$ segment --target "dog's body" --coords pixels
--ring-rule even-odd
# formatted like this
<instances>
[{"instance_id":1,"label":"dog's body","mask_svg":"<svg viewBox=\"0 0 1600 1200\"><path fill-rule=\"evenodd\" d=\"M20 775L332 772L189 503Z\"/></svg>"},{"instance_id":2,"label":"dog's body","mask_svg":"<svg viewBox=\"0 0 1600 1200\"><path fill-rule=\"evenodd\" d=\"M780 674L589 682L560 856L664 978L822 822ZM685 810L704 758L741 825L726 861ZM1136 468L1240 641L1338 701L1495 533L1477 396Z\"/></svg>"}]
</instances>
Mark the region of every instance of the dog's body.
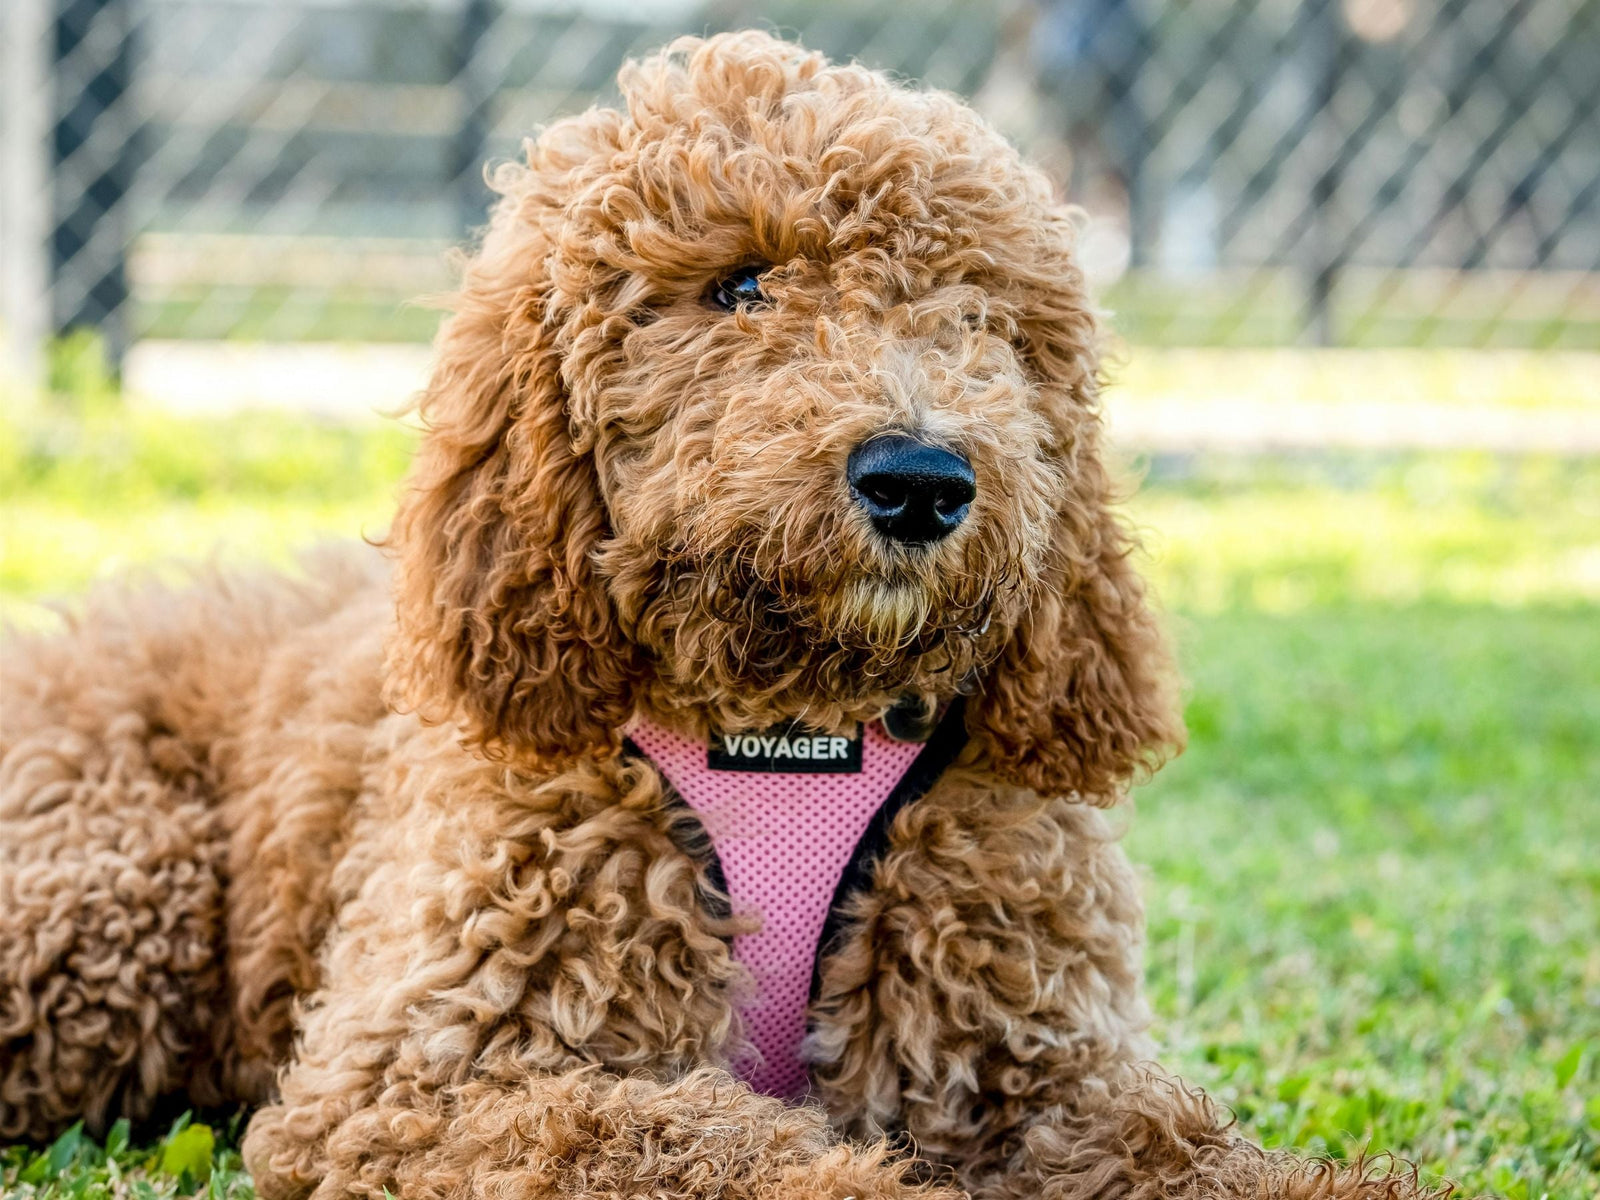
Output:
<instances>
[{"instance_id":1,"label":"dog's body","mask_svg":"<svg viewBox=\"0 0 1600 1200\"><path fill-rule=\"evenodd\" d=\"M305 583L267 577L100 596L66 635L18 641L8 654L0 802L0 1136L42 1136L74 1119L143 1113L164 1094L259 1104L244 1149L262 1196L891 1196L1380 1196L1415 1184L1267 1155L1238 1138L1207 1102L1143 1065L1139 890L1098 809L1179 740L1162 648L1114 516L1097 443L1095 329L1070 254L1070 229L1041 179L965 108L751 34L690 44L624 73L628 115L597 111L553 127L497 183L504 197L467 277L421 412L429 431L391 539L395 576L367 548L310 559ZM821 970L806 1045L815 1103L795 1107L753 1091L727 1072L746 1044L738 1007L750 983L730 948L751 918L728 910L660 772L621 741L640 714L693 738L796 719L836 732L910 699L932 711L964 694L967 744L929 792L901 811Z\"/></svg>"},{"instance_id":2,"label":"dog's body","mask_svg":"<svg viewBox=\"0 0 1600 1200\"><path fill-rule=\"evenodd\" d=\"M249 1143L262 1194L292 1194L327 1179L330 1195L378 1168L397 1195L452 1194L443 1181L503 1170L531 1194L601 1194L642 1170L612 1139L666 1140L675 1161L637 1186L742 1196L790 1171L798 1194L836 1194L808 1160L823 1147L821 1116L744 1092L717 1070L734 1049L738 983L728 937L736 925L704 903L704 870L673 827L681 818L649 764L622 757L533 778L462 748L453 732L385 711L381 696L388 593L366 550L321 558L316 585L209 583L175 598L154 591L132 609L122 593L87 613L75 638L31 645L12 669L36 691L7 695L8 794L28 789L30 815L6 809L6 841L22 855L2 918L7 976L37 997L22 1028L6 1010L5 1134L41 1136L82 1114L99 1124L175 1090L201 1104L272 1099L274 1070L291 1059L292 999L313 997L279 1104L257 1116ZM847 944L828 959L814 1026L820 1094L838 1128L863 1135L904 1127L932 1157L958 1156L1058 1100L1063 1083L1112 1082L1141 1055L1136 882L1096 810L998 784L981 766L962 765L904 814ZM406 1117L457 1121L457 1133L435 1130L433 1160L400 1167ZM837 1194L877 1194L859 1155L836 1156ZM23 961L15 950L43 930L59 938ZM633 1072L673 1083L620 1085L609 1075ZM983 1095L1009 1098L981 1119L971 1111ZM48 1027L51 1044L18 1041Z\"/></svg>"}]
</instances>

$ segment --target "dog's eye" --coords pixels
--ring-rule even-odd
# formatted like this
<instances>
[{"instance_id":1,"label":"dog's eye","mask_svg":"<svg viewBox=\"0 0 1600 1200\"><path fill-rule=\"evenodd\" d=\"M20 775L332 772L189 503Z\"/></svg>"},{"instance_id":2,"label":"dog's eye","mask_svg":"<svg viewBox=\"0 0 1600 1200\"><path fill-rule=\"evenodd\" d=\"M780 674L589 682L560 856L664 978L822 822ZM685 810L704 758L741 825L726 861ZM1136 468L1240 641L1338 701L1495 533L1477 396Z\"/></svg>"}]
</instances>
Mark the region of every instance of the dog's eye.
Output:
<instances>
[{"instance_id":1,"label":"dog's eye","mask_svg":"<svg viewBox=\"0 0 1600 1200\"><path fill-rule=\"evenodd\" d=\"M741 268L716 282L708 294L710 301L719 308L731 312L742 306L754 306L766 303L766 297L762 290L760 280L767 267L753 265Z\"/></svg>"}]
</instances>

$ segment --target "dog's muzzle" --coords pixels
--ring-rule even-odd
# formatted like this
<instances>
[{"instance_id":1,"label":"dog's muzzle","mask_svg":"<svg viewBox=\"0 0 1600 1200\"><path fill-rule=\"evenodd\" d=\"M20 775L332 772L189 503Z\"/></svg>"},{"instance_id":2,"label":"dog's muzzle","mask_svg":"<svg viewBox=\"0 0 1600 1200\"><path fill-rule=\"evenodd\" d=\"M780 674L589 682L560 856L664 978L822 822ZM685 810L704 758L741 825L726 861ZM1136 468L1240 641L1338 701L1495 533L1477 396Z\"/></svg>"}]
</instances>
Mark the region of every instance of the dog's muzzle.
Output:
<instances>
[{"instance_id":1,"label":"dog's muzzle","mask_svg":"<svg viewBox=\"0 0 1600 1200\"><path fill-rule=\"evenodd\" d=\"M924 545L939 541L955 530L965 518L976 495L975 476L968 459L956 453L901 434L876 436L856 448L849 456L846 472L852 495L881 534L904 545Z\"/></svg>"}]
</instances>

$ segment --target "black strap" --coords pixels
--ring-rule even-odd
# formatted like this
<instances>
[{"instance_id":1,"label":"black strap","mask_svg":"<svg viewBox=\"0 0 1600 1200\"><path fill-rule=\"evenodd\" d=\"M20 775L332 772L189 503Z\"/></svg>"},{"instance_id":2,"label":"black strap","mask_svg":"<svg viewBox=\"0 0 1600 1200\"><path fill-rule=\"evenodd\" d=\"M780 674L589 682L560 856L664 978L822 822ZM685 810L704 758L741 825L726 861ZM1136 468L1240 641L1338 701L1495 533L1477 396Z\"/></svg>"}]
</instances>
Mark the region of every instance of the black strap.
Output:
<instances>
[{"instance_id":1,"label":"black strap","mask_svg":"<svg viewBox=\"0 0 1600 1200\"><path fill-rule=\"evenodd\" d=\"M846 922L845 907L850 897L869 888L875 866L888 847L890 829L897 815L907 806L926 795L959 755L967 740L963 698L956 697L909 768L873 816L846 865L836 886L815 953L809 999L814 1002L820 990L822 963L842 939Z\"/></svg>"}]
</instances>

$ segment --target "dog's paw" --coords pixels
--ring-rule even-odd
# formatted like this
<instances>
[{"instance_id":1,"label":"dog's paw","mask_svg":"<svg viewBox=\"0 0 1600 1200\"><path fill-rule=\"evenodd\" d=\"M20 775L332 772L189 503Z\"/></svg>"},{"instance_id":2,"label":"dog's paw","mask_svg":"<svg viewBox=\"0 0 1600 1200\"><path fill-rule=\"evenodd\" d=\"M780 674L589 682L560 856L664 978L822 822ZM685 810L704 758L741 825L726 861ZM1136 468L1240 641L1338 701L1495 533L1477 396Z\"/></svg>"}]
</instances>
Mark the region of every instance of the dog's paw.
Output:
<instances>
[{"instance_id":1,"label":"dog's paw","mask_svg":"<svg viewBox=\"0 0 1600 1200\"><path fill-rule=\"evenodd\" d=\"M927 1165L887 1157L881 1150L836 1146L803 1167L791 1167L783 1172L771 1194L774 1200L934 1200L966 1200L966 1194L943 1180L929 1179Z\"/></svg>"}]
</instances>

